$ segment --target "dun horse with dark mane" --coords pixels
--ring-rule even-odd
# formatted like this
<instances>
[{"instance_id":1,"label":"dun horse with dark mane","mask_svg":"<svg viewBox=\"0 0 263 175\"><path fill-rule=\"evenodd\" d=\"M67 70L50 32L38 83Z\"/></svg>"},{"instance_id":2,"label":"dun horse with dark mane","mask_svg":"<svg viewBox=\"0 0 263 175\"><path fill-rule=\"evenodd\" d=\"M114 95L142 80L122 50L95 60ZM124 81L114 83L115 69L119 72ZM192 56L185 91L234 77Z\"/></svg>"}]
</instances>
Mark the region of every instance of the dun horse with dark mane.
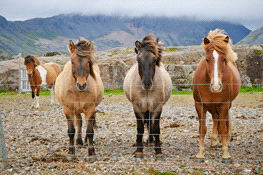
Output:
<instances>
[{"instance_id":1,"label":"dun horse with dark mane","mask_svg":"<svg viewBox=\"0 0 263 175\"><path fill-rule=\"evenodd\" d=\"M55 103L54 102L54 86L57 76L60 74L61 70L58 64L54 63L47 63L43 65L42 66L40 62L35 56L31 55L29 55L23 58L25 59L24 63L26 67L28 74L28 79L31 87L32 93L33 103L32 107L39 108L39 95L40 89L42 85L47 85L51 92L51 104ZM35 90L37 90L36 99L35 101Z\"/></svg>"},{"instance_id":2,"label":"dun horse with dark mane","mask_svg":"<svg viewBox=\"0 0 263 175\"><path fill-rule=\"evenodd\" d=\"M104 90L102 81L100 77L100 73L99 68L94 58L94 46L92 42L80 37L75 45L70 39L68 46L71 53L71 60L66 64L64 69L57 79L55 87L55 93L58 100L63 107L63 110L68 122L69 149L69 154L75 154L75 138L74 140L75 132L74 121L76 121L77 128L77 132L76 145L83 145L82 136L82 122L81 113L84 113L86 121L87 127L85 141L88 145L88 152L92 159L95 158L95 150L93 144L93 140L95 120L95 107L100 103L103 98L103 92Z\"/></svg>"},{"instance_id":3,"label":"dun horse with dark mane","mask_svg":"<svg viewBox=\"0 0 263 175\"><path fill-rule=\"evenodd\" d=\"M147 125L149 132L149 140L148 138L149 145L155 144L156 158L158 159L163 157L159 136L160 134L160 118L162 110L163 105L167 102L171 95L172 88L172 84L171 79L168 73L161 62L163 47L158 43L158 39L154 40L151 35L147 35L142 41L135 41L135 47L136 45L135 51L137 54L137 61L139 62L132 66L128 72L124 80L123 88L127 98L132 103L136 118L137 118L137 138L136 143L137 149L135 152L135 156L139 158L143 158L143 144L142 140L144 131L144 124L148 124Z\"/></svg>"},{"instance_id":4,"label":"dun horse with dark mane","mask_svg":"<svg viewBox=\"0 0 263 175\"><path fill-rule=\"evenodd\" d=\"M241 78L235 63L237 57L230 45L230 38L221 30L217 29L213 31L210 31L208 37L205 37L202 45L206 53L205 57L200 62L194 74L193 81L193 94L195 101L195 105L199 120L199 127L200 141L199 152L196 157L199 158L204 158L204 139L207 131L206 122L206 115L207 111L212 114L213 122L213 128L211 138L211 147L217 146L218 142L218 136L222 137L221 138L223 154L222 158L225 159L231 158L228 152L228 142L231 137L231 126L229 112L230 107L231 109L232 102L237 96L240 90L241 84Z\"/></svg>"}]
</instances>

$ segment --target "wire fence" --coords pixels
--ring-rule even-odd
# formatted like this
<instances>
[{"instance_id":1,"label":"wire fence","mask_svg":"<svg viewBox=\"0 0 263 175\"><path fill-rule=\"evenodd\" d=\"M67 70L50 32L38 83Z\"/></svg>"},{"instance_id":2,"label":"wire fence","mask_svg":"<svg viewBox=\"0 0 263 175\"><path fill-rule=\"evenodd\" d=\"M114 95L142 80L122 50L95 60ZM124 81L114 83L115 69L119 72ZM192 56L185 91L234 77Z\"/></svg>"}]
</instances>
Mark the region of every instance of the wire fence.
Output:
<instances>
[{"instance_id":1,"label":"wire fence","mask_svg":"<svg viewBox=\"0 0 263 175\"><path fill-rule=\"evenodd\" d=\"M50 105L50 96L48 92L44 91L40 94L40 109L30 107L33 102L30 93L24 93L20 94L13 91L2 90L0 95L1 99L0 106L9 164L19 172L50 172L59 167L64 174L77 173L72 169L68 172L68 168L61 168L63 165L73 163L74 167L78 166L75 163L83 164L86 168L83 172L97 173L114 172L121 174L129 172L145 173L145 171L168 171L180 173L193 173L200 171L203 173L213 173L217 172L226 173L249 173L262 172L263 164L263 119L262 84L249 87L242 87L238 96L234 101L229 113L233 125L232 140L227 147L232 158L227 161L222 161L222 150L221 146L210 148L210 139L212 135L213 120L211 114L207 113L206 118L207 132L205 140L205 159L201 160L195 158L199 148L199 124L192 91L178 91L174 90L170 99L164 106L162 112L160 120L160 128L161 132L160 136L162 152L164 156L162 160L156 160L155 155L154 146L150 144L148 139L149 133L146 125L143 136L143 159L134 158L134 153L136 149L137 121L131 104L127 99L121 87L107 87L118 91L105 91L104 98L96 108L96 128L94 132L94 146L97 160L94 162L89 155L88 147L84 142L84 146L76 146L76 154L73 156L68 154L69 144L68 129L67 120L65 116L61 104ZM75 141L77 137L77 134L82 134L82 139L84 140L87 128L84 114L81 114L81 118L75 120L83 120L83 127L80 133L76 132ZM0 88L10 86L18 86L14 84L1 84ZM71 103L78 104L83 103L78 101L65 101L65 103ZM180 86L179 84L173 84L173 87ZM221 103L229 103L227 100ZM220 118L215 121L223 121ZM163 103L156 101L152 103ZM184 85L191 87L191 84ZM76 122L75 127L77 132Z\"/></svg>"}]
</instances>

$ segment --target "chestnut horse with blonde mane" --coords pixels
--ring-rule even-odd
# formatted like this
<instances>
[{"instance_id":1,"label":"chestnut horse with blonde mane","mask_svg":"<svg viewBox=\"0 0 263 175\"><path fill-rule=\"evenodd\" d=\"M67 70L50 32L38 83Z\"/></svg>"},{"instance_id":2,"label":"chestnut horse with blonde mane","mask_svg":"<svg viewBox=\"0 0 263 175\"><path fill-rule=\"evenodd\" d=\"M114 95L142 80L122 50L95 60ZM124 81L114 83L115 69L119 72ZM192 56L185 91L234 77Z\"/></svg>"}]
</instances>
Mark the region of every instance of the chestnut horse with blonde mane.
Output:
<instances>
[{"instance_id":1,"label":"chestnut horse with blonde mane","mask_svg":"<svg viewBox=\"0 0 263 175\"><path fill-rule=\"evenodd\" d=\"M204 58L202 59L197 67L193 77L193 94L195 102L195 107L199 118L199 128L200 140L199 151L196 157L199 158L204 158L204 139L207 131L206 122L206 115L207 111L212 114L213 122L213 128L211 138L211 147L215 147L219 142L218 136L222 137L221 138L223 155L222 159L228 159L231 157L228 152L228 142L231 137L231 125L229 113L232 103L239 93L241 85L241 78L235 63L237 57L231 47L231 41L229 36L225 35L223 30L216 29L215 31L210 31L208 37L204 37L202 46L206 53Z\"/></svg>"},{"instance_id":2,"label":"chestnut horse with blonde mane","mask_svg":"<svg viewBox=\"0 0 263 175\"><path fill-rule=\"evenodd\" d=\"M123 86L125 94L129 101L132 103L136 118L137 118L137 138L136 143L137 149L135 152L135 156L138 158L143 158L143 145L142 141L144 130L144 126L146 123L149 131L149 140L148 138L149 145L155 145L156 159L162 159L163 155L161 150L160 135L160 118L162 111L163 105L167 102L171 95L172 88L172 84L170 76L164 67L161 61L163 48L158 42L158 39L154 40L151 35L147 35L142 41L135 41L135 47L136 45L135 51L137 54L137 63L133 65L127 74L124 80Z\"/></svg>"},{"instance_id":3,"label":"chestnut horse with blonde mane","mask_svg":"<svg viewBox=\"0 0 263 175\"><path fill-rule=\"evenodd\" d=\"M82 122L81 113L84 113L86 121L87 127L85 141L88 145L88 151L91 159L96 159L95 154L95 150L93 145L93 141L95 121L95 107L102 101L104 89L102 81L100 75L100 71L98 65L95 61L94 54L94 46L92 42L80 37L75 45L70 39L68 46L71 53L71 60L66 64L64 69L57 79L55 87L55 94L58 100L63 107L63 110L68 122L69 150L69 154L75 154L75 138L74 140L75 132L74 121L76 121L77 128L77 132L76 145L83 145L82 136Z\"/></svg>"},{"instance_id":4,"label":"chestnut horse with blonde mane","mask_svg":"<svg viewBox=\"0 0 263 175\"><path fill-rule=\"evenodd\" d=\"M50 89L51 93L51 104L55 103L54 102L54 85L57 77L61 72L61 70L58 64L54 63L47 63L43 65L42 66L40 62L35 56L31 55L28 55L24 57L24 63L26 66L27 71L28 75L28 78L32 92L32 94L33 102L32 107L39 108L39 94L41 86L45 86L45 85ZM35 98L35 90L37 91L36 96L36 101Z\"/></svg>"}]
</instances>

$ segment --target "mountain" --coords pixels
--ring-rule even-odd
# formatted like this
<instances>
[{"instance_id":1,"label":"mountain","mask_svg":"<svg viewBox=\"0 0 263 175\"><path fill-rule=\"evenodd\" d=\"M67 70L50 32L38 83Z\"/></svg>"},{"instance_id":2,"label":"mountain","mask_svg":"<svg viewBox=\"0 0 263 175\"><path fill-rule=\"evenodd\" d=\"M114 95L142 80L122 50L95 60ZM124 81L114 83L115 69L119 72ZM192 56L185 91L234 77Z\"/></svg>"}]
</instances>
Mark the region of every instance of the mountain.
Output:
<instances>
[{"instance_id":1,"label":"mountain","mask_svg":"<svg viewBox=\"0 0 263 175\"><path fill-rule=\"evenodd\" d=\"M4 52L12 54L16 54L20 52L23 54L30 54L28 53L38 54L45 51L67 51L67 44L69 39L75 40L80 36L93 41L97 46L97 50L104 50L116 47L125 46L123 47L134 46L134 41L142 39L146 35L152 33L164 43L164 46L199 45L202 41L203 37L207 36L208 32L217 28L224 29L228 34L235 44L250 33L250 30L241 25L224 21L204 21L189 19L161 17L139 17L133 18L110 16L96 15L92 16L72 15L59 15L54 17L44 18L37 18L24 21L7 21L4 17L0 16L0 53Z\"/></svg>"},{"instance_id":2,"label":"mountain","mask_svg":"<svg viewBox=\"0 0 263 175\"><path fill-rule=\"evenodd\" d=\"M237 43L237 44L244 45L248 45L248 44L252 45L263 44L263 27L260 28L252 32L246 37Z\"/></svg>"}]
</instances>

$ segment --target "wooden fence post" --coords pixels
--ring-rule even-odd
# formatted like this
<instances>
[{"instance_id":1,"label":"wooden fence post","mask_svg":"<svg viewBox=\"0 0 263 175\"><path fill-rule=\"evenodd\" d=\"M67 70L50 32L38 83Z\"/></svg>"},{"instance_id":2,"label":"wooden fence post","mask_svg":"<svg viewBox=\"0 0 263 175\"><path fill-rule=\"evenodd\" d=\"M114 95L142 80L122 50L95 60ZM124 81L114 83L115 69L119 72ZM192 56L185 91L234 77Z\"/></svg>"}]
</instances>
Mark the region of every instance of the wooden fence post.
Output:
<instances>
[{"instance_id":1,"label":"wooden fence post","mask_svg":"<svg viewBox=\"0 0 263 175\"><path fill-rule=\"evenodd\" d=\"M21 88L22 84L21 86L21 54L20 52L18 56L19 58L19 76L18 80L19 82L18 83L19 87L18 92L21 93L22 86Z\"/></svg>"},{"instance_id":2,"label":"wooden fence post","mask_svg":"<svg viewBox=\"0 0 263 175\"><path fill-rule=\"evenodd\" d=\"M4 171L6 169L10 168L10 166L8 162L8 156L6 147L5 142L4 133L3 128L1 114L0 117L0 172Z\"/></svg>"}]
</instances>

